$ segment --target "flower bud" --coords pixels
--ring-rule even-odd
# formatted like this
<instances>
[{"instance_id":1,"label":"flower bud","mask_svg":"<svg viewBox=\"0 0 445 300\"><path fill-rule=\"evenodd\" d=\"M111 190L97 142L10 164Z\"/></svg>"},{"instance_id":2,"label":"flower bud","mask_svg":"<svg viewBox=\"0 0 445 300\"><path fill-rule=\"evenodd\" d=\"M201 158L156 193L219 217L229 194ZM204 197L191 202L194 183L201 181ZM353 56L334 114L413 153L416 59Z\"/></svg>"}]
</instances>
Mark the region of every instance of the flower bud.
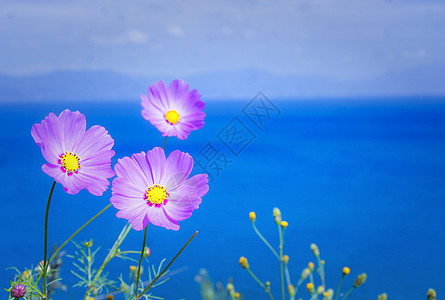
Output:
<instances>
[{"instance_id":1,"label":"flower bud","mask_svg":"<svg viewBox=\"0 0 445 300\"><path fill-rule=\"evenodd\" d=\"M346 267L344 267L342 271L343 272L343 276L345 276L349 274L350 272L350 268Z\"/></svg>"},{"instance_id":2,"label":"flower bud","mask_svg":"<svg viewBox=\"0 0 445 300\"><path fill-rule=\"evenodd\" d=\"M249 267L249 265L247 259L248 258L246 258L242 256L241 258L240 256L239 262L242 267L246 269L250 268Z\"/></svg>"},{"instance_id":3,"label":"flower bud","mask_svg":"<svg viewBox=\"0 0 445 300\"><path fill-rule=\"evenodd\" d=\"M249 213L249 217L251 221L251 222L255 222L256 216L255 212L251 212Z\"/></svg>"},{"instance_id":4,"label":"flower bud","mask_svg":"<svg viewBox=\"0 0 445 300\"><path fill-rule=\"evenodd\" d=\"M31 276L31 271L25 270L22 274L22 275L25 280L29 280Z\"/></svg>"},{"instance_id":5,"label":"flower bud","mask_svg":"<svg viewBox=\"0 0 445 300\"><path fill-rule=\"evenodd\" d=\"M314 243L313 242L310 246L311 249L313 253L316 257L318 257L320 253L319 254L319 249L317 245Z\"/></svg>"},{"instance_id":6,"label":"flower bud","mask_svg":"<svg viewBox=\"0 0 445 300\"><path fill-rule=\"evenodd\" d=\"M312 293L314 290L314 285L311 283L307 283L306 287L309 292Z\"/></svg>"},{"instance_id":7,"label":"flower bud","mask_svg":"<svg viewBox=\"0 0 445 300\"><path fill-rule=\"evenodd\" d=\"M150 256L151 254L151 249L149 247L145 247L143 254L144 257L146 258Z\"/></svg>"},{"instance_id":8,"label":"flower bud","mask_svg":"<svg viewBox=\"0 0 445 300\"><path fill-rule=\"evenodd\" d=\"M313 262L309 262L308 265L309 270L312 272L314 269L314 263Z\"/></svg>"},{"instance_id":9,"label":"flower bud","mask_svg":"<svg viewBox=\"0 0 445 300\"><path fill-rule=\"evenodd\" d=\"M267 285L265 286L269 288L271 284L270 281L266 281L265 285Z\"/></svg>"},{"instance_id":10,"label":"flower bud","mask_svg":"<svg viewBox=\"0 0 445 300\"><path fill-rule=\"evenodd\" d=\"M137 269L137 267L133 265L132 264L129 268L130 272L135 272Z\"/></svg>"},{"instance_id":11,"label":"flower bud","mask_svg":"<svg viewBox=\"0 0 445 300\"><path fill-rule=\"evenodd\" d=\"M288 255L284 255L283 260L283 262L287 265L289 261L289 256Z\"/></svg>"},{"instance_id":12,"label":"flower bud","mask_svg":"<svg viewBox=\"0 0 445 300\"><path fill-rule=\"evenodd\" d=\"M275 221L277 225L281 225L280 224L282 220L281 212L278 208L274 208L273 211L273 216Z\"/></svg>"},{"instance_id":13,"label":"flower bud","mask_svg":"<svg viewBox=\"0 0 445 300\"><path fill-rule=\"evenodd\" d=\"M114 298L114 296L110 294L106 296L106 300L113 300Z\"/></svg>"},{"instance_id":14,"label":"flower bud","mask_svg":"<svg viewBox=\"0 0 445 300\"><path fill-rule=\"evenodd\" d=\"M239 299L241 296L239 292L236 292L234 296L235 296L236 299Z\"/></svg>"},{"instance_id":15,"label":"flower bud","mask_svg":"<svg viewBox=\"0 0 445 300\"><path fill-rule=\"evenodd\" d=\"M291 284L289 285L288 286L288 291L290 296L293 297L296 295L296 291L294 286Z\"/></svg>"},{"instance_id":16,"label":"flower bud","mask_svg":"<svg viewBox=\"0 0 445 300\"><path fill-rule=\"evenodd\" d=\"M288 226L288 222L286 221L281 221L281 223L280 223L283 229L284 229Z\"/></svg>"},{"instance_id":17,"label":"flower bud","mask_svg":"<svg viewBox=\"0 0 445 300\"><path fill-rule=\"evenodd\" d=\"M323 299L326 300L332 300L334 292L333 289L328 289L327 291L323 292Z\"/></svg>"},{"instance_id":18,"label":"flower bud","mask_svg":"<svg viewBox=\"0 0 445 300\"><path fill-rule=\"evenodd\" d=\"M427 293L427 300L436 300L436 291L433 289L429 289Z\"/></svg>"},{"instance_id":19,"label":"flower bud","mask_svg":"<svg viewBox=\"0 0 445 300\"><path fill-rule=\"evenodd\" d=\"M387 294L385 293L383 293L379 295L378 296L377 300L387 300Z\"/></svg>"},{"instance_id":20,"label":"flower bud","mask_svg":"<svg viewBox=\"0 0 445 300\"><path fill-rule=\"evenodd\" d=\"M94 298L93 297L89 297L88 300L94 300Z\"/></svg>"},{"instance_id":21,"label":"flower bud","mask_svg":"<svg viewBox=\"0 0 445 300\"><path fill-rule=\"evenodd\" d=\"M35 266L35 271L39 273L39 274L42 273L44 263L43 259L37 266L36 268ZM49 274L51 272L51 268L49 264L48 265L46 269L46 273Z\"/></svg>"},{"instance_id":22,"label":"flower bud","mask_svg":"<svg viewBox=\"0 0 445 300\"><path fill-rule=\"evenodd\" d=\"M230 294L235 292L234 286L233 284L229 282L226 287L226 288L229 293Z\"/></svg>"},{"instance_id":23,"label":"flower bud","mask_svg":"<svg viewBox=\"0 0 445 300\"><path fill-rule=\"evenodd\" d=\"M366 273L361 273L363 274L358 275L353 284L353 287L356 288L363 284L366 280L367 276Z\"/></svg>"},{"instance_id":24,"label":"flower bud","mask_svg":"<svg viewBox=\"0 0 445 300\"><path fill-rule=\"evenodd\" d=\"M23 284L19 283L12 288L11 292L11 296L17 299L19 299L25 296L26 292L27 292L26 288Z\"/></svg>"},{"instance_id":25,"label":"flower bud","mask_svg":"<svg viewBox=\"0 0 445 300\"><path fill-rule=\"evenodd\" d=\"M319 294L320 294L324 292L324 287L321 285L317 287L316 293Z\"/></svg>"},{"instance_id":26,"label":"flower bud","mask_svg":"<svg viewBox=\"0 0 445 300\"><path fill-rule=\"evenodd\" d=\"M88 241L84 241L83 244L83 245L85 248L89 248L93 246L93 239L92 239Z\"/></svg>"},{"instance_id":27,"label":"flower bud","mask_svg":"<svg viewBox=\"0 0 445 300\"><path fill-rule=\"evenodd\" d=\"M305 268L302 272L301 276L301 280L305 280L309 275L311 272L309 268Z\"/></svg>"}]
</instances>

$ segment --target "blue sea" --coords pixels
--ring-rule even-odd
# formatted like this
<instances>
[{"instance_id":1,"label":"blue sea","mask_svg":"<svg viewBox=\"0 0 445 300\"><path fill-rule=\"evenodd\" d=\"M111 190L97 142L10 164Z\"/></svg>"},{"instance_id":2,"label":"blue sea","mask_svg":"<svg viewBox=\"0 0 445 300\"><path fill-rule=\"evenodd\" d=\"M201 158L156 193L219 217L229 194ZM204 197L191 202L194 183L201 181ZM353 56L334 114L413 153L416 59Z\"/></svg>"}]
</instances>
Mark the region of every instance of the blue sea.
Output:
<instances>
[{"instance_id":1,"label":"blue sea","mask_svg":"<svg viewBox=\"0 0 445 300\"><path fill-rule=\"evenodd\" d=\"M279 265L271 252L254 233L248 215L250 211L256 211L256 225L265 237L278 249L278 232L272 216L273 207L279 207L289 225L285 233L284 253L290 256L289 264L291 280L295 284L308 262L315 259L310 249L310 243L316 243L326 264L327 286L336 290L344 265L352 270L343 285L343 292L347 291L358 274L366 272L369 277L364 285L353 291L349 299L375 300L382 291L388 293L390 299L425 299L428 288L435 288L439 295L445 295L445 99L431 98L412 98L408 99L351 99L282 101L275 99L264 99L263 104L248 99L230 102L208 101L206 105L206 124L203 129L193 132L187 140L167 139L166 153L177 149L192 154L197 162L194 173L200 173L204 169L212 175L210 190L199 209L188 219L181 222L179 232L149 225L147 242L152 251L150 262L156 265L164 258L171 259L197 229L199 234L173 265L171 279L153 290L153 294L169 300L200 299L199 287L194 278L201 268L206 268L212 280L225 282L233 277L235 288L247 299L268 299L267 295L238 263L240 255L248 258L251 268L262 281L270 281L275 299L280 299ZM72 103L0 104L0 115L1 249L1 286L7 287L14 272L5 268L13 266L23 269L37 264L43 257L43 226L45 206L52 179L40 170L44 160L30 133L32 124L39 122L50 112L59 113L65 108L80 111L86 115L88 127L98 124L104 126L115 140L113 166L119 158L162 145L163 139L158 131L141 117L139 101ZM83 191L76 195L67 195L60 185L56 185L50 212L49 244L61 243L82 224L109 203L110 189L100 198ZM111 208L76 237L77 243L94 237L94 247L101 246L96 263L101 263L126 221L115 217L116 210ZM71 286L77 281L70 271L73 260L65 256L62 271L63 282L68 286L71 299L81 299L83 290ZM134 263L116 259L109 264L110 278L116 279L121 272L127 278L129 265ZM125 250L140 250L143 233L132 230L121 248ZM309 295L303 286L297 296L308 299ZM59 292L54 299L69 299L68 293ZM75 247L71 244L65 249L72 254Z\"/></svg>"}]
</instances>

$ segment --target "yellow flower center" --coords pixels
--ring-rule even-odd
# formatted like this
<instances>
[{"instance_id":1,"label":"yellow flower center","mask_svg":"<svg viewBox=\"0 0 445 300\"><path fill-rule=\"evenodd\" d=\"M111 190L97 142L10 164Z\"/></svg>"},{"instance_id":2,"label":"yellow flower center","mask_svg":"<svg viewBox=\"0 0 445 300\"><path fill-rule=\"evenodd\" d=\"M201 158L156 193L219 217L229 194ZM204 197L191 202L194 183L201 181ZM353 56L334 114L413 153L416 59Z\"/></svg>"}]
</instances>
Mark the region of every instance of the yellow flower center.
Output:
<instances>
[{"instance_id":1,"label":"yellow flower center","mask_svg":"<svg viewBox=\"0 0 445 300\"><path fill-rule=\"evenodd\" d=\"M175 124L179 121L180 117L179 113L178 112L174 110L169 110L165 115L166 120L171 124Z\"/></svg>"},{"instance_id":2,"label":"yellow flower center","mask_svg":"<svg viewBox=\"0 0 445 300\"><path fill-rule=\"evenodd\" d=\"M147 202L150 206L154 205L158 207L162 204L166 204L168 200L167 199L169 195L165 187L162 186L157 184L154 184L154 185L148 188L144 197Z\"/></svg>"},{"instance_id":3,"label":"yellow flower center","mask_svg":"<svg viewBox=\"0 0 445 300\"><path fill-rule=\"evenodd\" d=\"M73 152L67 152L61 156L61 163L64 169L69 173L75 172L82 166L78 163L80 162L80 157L75 154L71 153Z\"/></svg>"}]
</instances>

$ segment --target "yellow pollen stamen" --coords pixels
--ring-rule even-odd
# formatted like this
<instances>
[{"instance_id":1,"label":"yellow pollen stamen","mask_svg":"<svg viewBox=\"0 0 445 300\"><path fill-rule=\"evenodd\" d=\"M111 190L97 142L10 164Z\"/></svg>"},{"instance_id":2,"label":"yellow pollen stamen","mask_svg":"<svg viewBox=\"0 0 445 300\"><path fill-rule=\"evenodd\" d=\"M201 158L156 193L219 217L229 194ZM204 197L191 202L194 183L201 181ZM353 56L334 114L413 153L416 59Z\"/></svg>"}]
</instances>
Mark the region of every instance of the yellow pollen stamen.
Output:
<instances>
[{"instance_id":1,"label":"yellow pollen stamen","mask_svg":"<svg viewBox=\"0 0 445 300\"><path fill-rule=\"evenodd\" d=\"M169 110L165 115L166 120L171 124L175 124L179 121L180 117L179 113L175 110Z\"/></svg>"},{"instance_id":2,"label":"yellow pollen stamen","mask_svg":"<svg viewBox=\"0 0 445 300\"><path fill-rule=\"evenodd\" d=\"M166 204L167 199L169 195L165 187L161 186L162 185L155 184L147 189L146 193L144 198L148 203L151 207L154 203L154 205L159 206L162 204Z\"/></svg>"},{"instance_id":3,"label":"yellow pollen stamen","mask_svg":"<svg viewBox=\"0 0 445 300\"><path fill-rule=\"evenodd\" d=\"M72 153L67 151L66 154L62 155L61 158L61 163L63 167L67 172L71 173L76 171L82 166L78 163L80 162L80 157L75 154Z\"/></svg>"}]
</instances>

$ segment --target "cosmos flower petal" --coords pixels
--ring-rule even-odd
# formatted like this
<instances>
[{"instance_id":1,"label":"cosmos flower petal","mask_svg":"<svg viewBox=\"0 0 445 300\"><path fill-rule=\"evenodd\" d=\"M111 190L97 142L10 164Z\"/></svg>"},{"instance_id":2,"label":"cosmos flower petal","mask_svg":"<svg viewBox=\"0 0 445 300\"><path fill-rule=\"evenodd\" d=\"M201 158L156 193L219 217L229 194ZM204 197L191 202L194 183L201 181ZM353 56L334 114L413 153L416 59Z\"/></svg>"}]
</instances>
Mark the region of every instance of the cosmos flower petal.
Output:
<instances>
[{"instance_id":1,"label":"cosmos flower petal","mask_svg":"<svg viewBox=\"0 0 445 300\"><path fill-rule=\"evenodd\" d=\"M188 218L192 215L193 209L188 210L186 209L179 208L169 203L168 204L164 206L165 213L171 218L175 220L180 221L184 220Z\"/></svg>"},{"instance_id":2,"label":"cosmos flower petal","mask_svg":"<svg viewBox=\"0 0 445 300\"><path fill-rule=\"evenodd\" d=\"M141 104L143 108L141 114L147 120L161 132L163 136L174 136L182 140L187 138L191 131L202 128L204 124L205 113L202 112L206 104L201 100L201 96L197 90L189 91L189 85L183 80L178 79L172 81L167 89L165 83L161 81L153 84L148 88L148 97L141 94Z\"/></svg>"},{"instance_id":3,"label":"cosmos flower petal","mask_svg":"<svg viewBox=\"0 0 445 300\"><path fill-rule=\"evenodd\" d=\"M150 170L153 180L154 183L160 183L164 172L166 162L166 158L164 152L161 147L157 147L152 150L148 151L146 156L148 165L150 169Z\"/></svg>"},{"instance_id":4,"label":"cosmos flower petal","mask_svg":"<svg viewBox=\"0 0 445 300\"><path fill-rule=\"evenodd\" d=\"M129 220L132 226L132 228L139 231L143 229L148 225L149 221L148 217L147 216L148 206L144 205L143 207L141 206L133 206L128 209L118 211L116 215L117 217L127 219Z\"/></svg>"},{"instance_id":5,"label":"cosmos flower petal","mask_svg":"<svg viewBox=\"0 0 445 300\"><path fill-rule=\"evenodd\" d=\"M57 116L52 113L50 113L40 124L36 124L32 126L31 134L37 144L41 149L43 155L46 160L50 163L57 163L58 157L63 151L61 139L61 133L58 121Z\"/></svg>"},{"instance_id":6,"label":"cosmos flower petal","mask_svg":"<svg viewBox=\"0 0 445 300\"><path fill-rule=\"evenodd\" d=\"M208 180L205 174L196 175L186 180L191 172L193 165L193 160L190 155L179 151L173 151L167 159L162 148L155 148L145 154L144 152L120 159L115 167L117 177L112 182L112 196L110 200L114 207L119 210L117 217L128 219L135 230L142 230L150 222L155 225L174 230L179 230L179 222L191 216L193 210L198 208L203 196L208 192ZM152 181L148 182L147 178L151 178Z\"/></svg>"},{"instance_id":7,"label":"cosmos flower petal","mask_svg":"<svg viewBox=\"0 0 445 300\"><path fill-rule=\"evenodd\" d=\"M174 206L178 209L186 210L197 209L201 203L201 198L207 193L209 189L208 184L208 178L207 174L198 174L188 179L180 186L176 189L170 192L171 197L170 198L168 204Z\"/></svg>"},{"instance_id":8,"label":"cosmos flower petal","mask_svg":"<svg viewBox=\"0 0 445 300\"><path fill-rule=\"evenodd\" d=\"M160 184L165 185L168 190L172 190L179 186L183 184L192 171L193 165L193 159L188 153L184 153L178 150L174 150L169 156L166 162L165 167L165 172Z\"/></svg>"},{"instance_id":9,"label":"cosmos flower petal","mask_svg":"<svg viewBox=\"0 0 445 300\"><path fill-rule=\"evenodd\" d=\"M161 226L167 229L178 230L179 230L179 223L166 215L164 208L160 207L156 207L152 206L149 211L148 213L149 221L153 224L157 226Z\"/></svg>"},{"instance_id":10,"label":"cosmos flower petal","mask_svg":"<svg viewBox=\"0 0 445 300\"><path fill-rule=\"evenodd\" d=\"M118 163L115 166L115 172L118 177L124 178L135 185L135 186L140 187L143 189L148 186L153 184L153 180L151 174L151 172L147 172L143 170L138 162L139 160L144 159L145 161L146 154L143 152L135 154L130 158L128 157L121 158L123 159L118 159Z\"/></svg>"},{"instance_id":11,"label":"cosmos flower petal","mask_svg":"<svg viewBox=\"0 0 445 300\"><path fill-rule=\"evenodd\" d=\"M159 109L163 110L168 109L170 105L170 101L168 93L168 89L167 87L163 81L159 81L159 82L152 84L148 89L148 99L151 104ZM156 101L156 100L160 100L161 101Z\"/></svg>"},{"instance_id":12,"label":"cosmos flower petal","mask_svg":"<svg viewBox=\"0 0 445 300\"><path fill-rule=\"evenodd\" d=\"M66 148L73 149L74 143L82 139L83 135L85 134L86 128L86 119L84 115L77 111L76 112L72 112L66 109L59 115L58 120L61 128L62 136L63 143L61 144Z\"/></svg>"},{"instance_id":13,"label":"cosmos flower petal","mask_svg":"<svg viewBox=\"0 0 445 300\"><path fill-rule=\"evenodd\" d=\"M107 150L111 150L114 144L114 141L105 129L101 126L95 125L88 129L75 147L74 151L78 153L80 157L85 157L85 159L89 158L92 155L96 155L100 151Z\"/></svg>"},{"instance_id":14,"label":"cosmos flower petal","mask_svg":"<svg viewBox=\"0 0 445 300\"><path fill-rule=\"evenodd\" d=\"M44 157L48 163L42 166L42 170L57 182L63 185L64 189L67 193L74 194L78 193L81 189L86 189L95 195L102 195L110 183L106 180L114 175L110 165L112 156L114 156L114 151L111 149L114 144L113 139L103 127L95 125L86 131L86 123L85 116L79 112L72 112L68 110L64 110L58 117L51 112L40 124L36 124L32 127L31 134L37 144L41 149Z\"/></svg>"},{"instance_id":15,"label":"cosmos flower petal","mask_svg":"<svg viewBox=\"0 0 445 300\"><path fill-rule=\"evenodd\" d=\"M168 89L168 94L170 101L176 104L177 105L176 107L184 102L187 102L188 98L183 95L187 95L189 90L189 86L184 80L180 79L176 79L171 82Z\"/></svg>"}]
</instances>

